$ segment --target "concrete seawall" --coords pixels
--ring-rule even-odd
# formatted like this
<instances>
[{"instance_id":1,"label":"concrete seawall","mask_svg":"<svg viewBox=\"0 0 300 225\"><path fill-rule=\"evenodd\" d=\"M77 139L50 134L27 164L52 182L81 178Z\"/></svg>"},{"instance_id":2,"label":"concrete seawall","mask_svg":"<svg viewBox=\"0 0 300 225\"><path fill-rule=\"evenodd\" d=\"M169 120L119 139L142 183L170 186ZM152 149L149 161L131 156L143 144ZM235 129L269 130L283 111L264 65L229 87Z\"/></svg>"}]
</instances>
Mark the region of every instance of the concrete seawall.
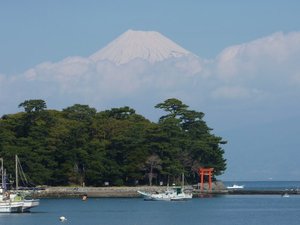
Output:
<instances>
[{"instance_id":1,"label":"concrete seawall","mask_svg":"<svg viewBox=\"0 0 300 225\"><path fill-rule=\"evenodd\" d=\"M168 188L165 186L140 186L136 187L49 187L35 194L35 198L80 198L84 195L87 195L89 197L114 198L120 197L125 198L133 198L140 197L138 190L148 192L162 192ZM189 187L193 192L194 198L215 195L222 195L226 194L233 195L281 195L285 194L294 195L299 195L300 191L296 190L241 190L214 189L211 191L205 188L202 192L200 189Z\"/></svg>"},{"instance_id":2,"label":"concrete seawall","mask_svg":"<svg viewBox=\"0 0 300 225\"><path fill-rule=\"evenodd\" d=\"M149 186L140 186L138 187L49 187L42 191L41 191L35 195L40 198L63 197L80 197L84 195L86 195L89 197L139 197L138 190L145 191L149 192L162 191L166 188L165 187Z\"/></svg>"},{"instance_id":3,"label":"concrete seawall","mask_svg":"<svg viewBox=\"0 0 300 225\"><path fill-rule=\"evenodd\" d=\"M104 198L121 197L125 198L140 197L138 190L146 192L161 192L166 190L168 188L165 186L137 186L133 187L48 187L44 190L40 191L34 195L38 198L80 198L84 195L87 195L89 197L100 197ZM214 182L212 186L212 191L209 190L208 184L204 184L203 190L201 190L199 185L189 186L186 188L193 192L193 197L200 197L214 195L222 195L226 194L233 195L282 195L286 193L290 195L296 195L300 194L300 190L296 189L284 190L256 190L242 189L228 190L222 182Z\"/></svg>"},{"instance_id":4,"label":"concrete seawall","mask_svg":"<svg viewBox=\"0 0 300 225\"><path fill-rule=\"evenodd\" d=\"M165 186L136 186L134 187L48 187L41 191L35 194L35 197L42 198L51 198L51 197L55 198L64 197L80 197L86 195L89 197L140 197L140 194L137 192L138 190L146 192L162 192L168 188ZM186 188L194 192L195 197L199 195L206 194L224 194L228 193L222 182L214 182L212 187L213 189L211 193L208 189L208 185L206 183L204 186L203 192L200 192L199 186L187 186Z\"/></svg>"}]
</instances>

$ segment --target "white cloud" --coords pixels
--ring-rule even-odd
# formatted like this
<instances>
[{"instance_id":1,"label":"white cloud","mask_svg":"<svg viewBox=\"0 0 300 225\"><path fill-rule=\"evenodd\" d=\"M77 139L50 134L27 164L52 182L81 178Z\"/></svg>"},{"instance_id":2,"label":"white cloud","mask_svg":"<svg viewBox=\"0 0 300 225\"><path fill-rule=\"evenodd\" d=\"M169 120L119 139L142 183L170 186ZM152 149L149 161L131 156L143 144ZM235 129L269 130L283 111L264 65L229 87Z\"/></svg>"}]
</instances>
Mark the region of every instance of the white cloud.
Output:
<instances>
[{"instance_id":1,"label":"white cloud","mask_svg":"<svg viewBox=\"0 0 300 225\"><path fill-rule=\"evenodd\" d=\"M42 63L17 76L11 76L15 81L9 84L12 96L17 95L23 96L23 98L37 98L70 99L76 99L77 102L83 101L88 103L103 102L113 102L122 99L127 99L142 98L141 95L149 95L145 97L157 95L164 95L178 89L186 90L185 86L190 84L191 79L202 67L200 59L194 59L190 58L185 61L181 61L181 59L168 60L154 64L149 63L143 60L134 60L127 64L117 66L109 61L93 61L88 58L76 57L70 57L56 63L48 62Z\"/></svg>"},{"instance_id":2,"label":"white cloud","mask_svg":"<svg viewBox=\"0 0 300 225\"><path fill-rule=\"evenodd\" d=\"M216 60L216 72L220 78L227 81L229 80L240 79L246 77L249 79L254 77L258 78L262 76L278 76L282 77L285 76L285 79L289 79L289 75L300 68L297 64L300 59L300 32L294 32L286 34L279 32L266 37L247 43L226 48L218 56ZM286 74L278 74L282 72Z\"/></svg>"}]
</instances>

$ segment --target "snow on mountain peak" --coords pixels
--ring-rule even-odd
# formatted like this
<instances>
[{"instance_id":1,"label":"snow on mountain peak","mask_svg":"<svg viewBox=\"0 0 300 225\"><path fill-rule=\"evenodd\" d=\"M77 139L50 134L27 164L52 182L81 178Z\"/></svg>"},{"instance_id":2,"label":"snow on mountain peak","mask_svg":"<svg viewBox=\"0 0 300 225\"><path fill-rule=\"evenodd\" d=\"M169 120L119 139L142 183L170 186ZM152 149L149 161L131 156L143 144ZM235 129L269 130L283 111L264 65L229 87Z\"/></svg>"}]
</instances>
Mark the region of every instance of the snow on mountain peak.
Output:
<instances>
[{"instance_id":1,"label":"snow on mountain peak","mask_svg":"<svg viewBox=\"0 0 300 225\"><path fill-rule=\"evenodd\" d=\"M185 56L191 54L191 53L178 45L158 32L152 31L140 31L128 30L99 51L89 57L94 61L108 60L113 62L118 65L124 64L129 62L135 59L142 59L150 62L151 63L162 61L169 58Z\"/></svg>"}]
</instances>

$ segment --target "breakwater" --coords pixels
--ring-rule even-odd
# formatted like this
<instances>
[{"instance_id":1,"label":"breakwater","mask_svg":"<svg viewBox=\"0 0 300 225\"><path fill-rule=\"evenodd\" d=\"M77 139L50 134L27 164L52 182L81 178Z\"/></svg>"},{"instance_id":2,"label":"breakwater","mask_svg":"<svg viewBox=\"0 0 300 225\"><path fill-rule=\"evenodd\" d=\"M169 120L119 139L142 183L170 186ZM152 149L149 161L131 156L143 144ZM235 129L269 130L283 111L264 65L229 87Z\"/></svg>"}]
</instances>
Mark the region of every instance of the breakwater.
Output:
<instances>
[{"instance_id":1,"label":"breakwater","mask_svg":"<svg viewBox=\"0 0 300 225\"><path fill-rule=\"evenodd\" d=\"M105 198L105 197L109 198L114 197L140 197L140 194L136 191L152 192L150 193L157 192L162 192L166 190L168 186L136 186L132 187L47 187L43 190L39 191L35 193L35 197L42 198L58 198L62 197L66 198L71 197L81 197L86 194L89 197L101 197ZM186 190L187 189L194 192L195 196L202 194L225 194L228 192L222 182L214 182L212 186L213 191L209 191L208 184L205 184L201 193L199 193L200 189L199 185L193 186L186 186Z\"/></svg>"},{"instance_id":2,"label":"breakwater","mask_svg":"<svg viewBox=\"0 0 300 225\"><path fill-rule=\"evenodd\" d=\"M296 189L280 190L282 189L272 190L266 190L268 189L262 190L253 190L241 189L239 190L228 190L228 194L243 195L284 195L282 194L296 195L300 194L300 190Z\"/></svg>"},{"instance_id":3,"label":"breakwater","mask_svg":"<svg viewBox=\"0 0 300 225\"><path fill-rule=\"evenodd\" d=\"M36 193L36 197L43 198L49 198L53 197L57 198L62 197L80 197L84 195L86 195L89 197L108 197L106 198L115 197L139 197L138 190L149 192L153 192L157 191L159 192L165 190L165 187L159 186L140 186L138 187L48 187L44 190L40 191Z\"/></svg>"},{"instance_id":4,"label":"breakwater","mask_svg":"<svg viewBox=\"0 0 300 225\"><path fill-rule=\"evenodd\" d=\"M48 187L43 190L36 192L34 197L41 198L80 198L84 195L91 197L111 198L118 197L130 198L133 197L140 197L137 191L152 192L161 192L166 190L168 188L165 186L136 186L132 187ZM209 195L222 195L226 194L233 195L284 195L282 194L296 195L300 194L300 189L296 188L288 189L284 188L272 189L232 189L228 190L222 182L214 182L212 187L212 191L209 190L208 184L205 184L202 191L199 185L192 186L186 187L191 191L193 191L194 197L201 197Z\"/></svg>"}]
</instances>

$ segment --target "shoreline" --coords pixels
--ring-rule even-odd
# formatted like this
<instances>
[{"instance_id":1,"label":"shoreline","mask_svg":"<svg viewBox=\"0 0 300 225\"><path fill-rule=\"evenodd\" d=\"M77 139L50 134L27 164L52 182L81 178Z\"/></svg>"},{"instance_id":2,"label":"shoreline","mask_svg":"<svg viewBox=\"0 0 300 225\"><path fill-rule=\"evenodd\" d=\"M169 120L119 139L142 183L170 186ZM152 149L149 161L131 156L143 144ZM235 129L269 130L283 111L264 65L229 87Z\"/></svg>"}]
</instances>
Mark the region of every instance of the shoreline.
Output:
<instances>
[{"instance_id":1,"label":"shoreline","mask_svg":"<svg viewBox=\"0 0 300 225\"><path fill-rule=\"evenodd\" d=\"M160 192L164 191L169 187L165 186L125 186L121 187L109 186L107 187L46 187L45 190L41 190L34 194L34 197L41 198L59 198L66 197L64 198L73 197L80 197L86 195L89 197L100 197L107 198L120 197L129 198L136 197L140 197L140 194L136 191L153 192ZM212 187L212 191L209 191L208 184L204 184L204 188L203 192L199 193L199 185L195 187L196 186L186 186L187 189L192 190L195 196L202 194L227 194L228 192L222 182L217 181L213 183Z\"/></svg>"},{"instance_id":2,"label":"shoreline","mask_svg":"<svg viewBox=\"0 0 300 225\"><path fill-rule=\"evenodd\" d=\"M48 187L43 190L34 193L34 198L81 198L85 195L89 197L100 198L137 198L142 196L136 191L153 192L162 192L166 190L168 186L144 186L118 187L111 186L107 187ZM195 186L186 186L188 189L193 191L193 195L195 198L200 197L210 196L217 195L281 195L285 194L294 195L300 195L300 190L296 189L282 190L281 189L275 190L260 190L238 189L233 189L229 190L225 187L223 183L218 181L213 183L212 190L211 192L208 188L208 184L205 184L202 192L200 188L199 190L199 185Z\"/></svg>"}]
</instances>

